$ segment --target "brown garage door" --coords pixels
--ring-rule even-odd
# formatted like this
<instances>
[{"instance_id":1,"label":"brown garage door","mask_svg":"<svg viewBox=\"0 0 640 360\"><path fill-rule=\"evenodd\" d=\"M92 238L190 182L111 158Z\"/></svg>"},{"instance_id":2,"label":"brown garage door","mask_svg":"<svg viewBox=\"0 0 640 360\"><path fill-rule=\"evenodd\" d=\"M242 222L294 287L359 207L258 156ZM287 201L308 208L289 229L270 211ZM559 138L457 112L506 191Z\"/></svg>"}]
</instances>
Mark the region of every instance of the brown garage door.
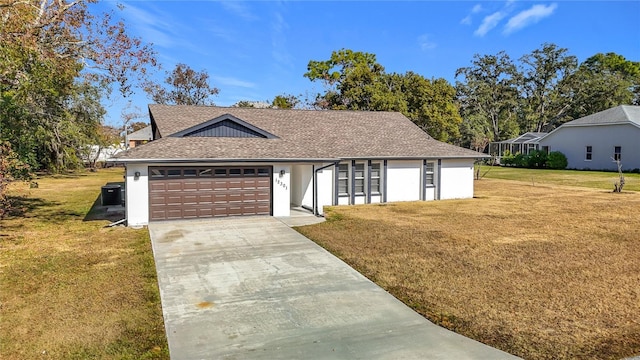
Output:
<instances>
[{"instance_id":1,"label":"brown garage door","mask_svg":"<svg viewBox=\"0 0 640 360\"><path fill-rule=\"evenodd\" d=\"M219 217L241 215L269 215L271 207L271 175L272 169L268 167L149 167L149 185L150 221L162 220Z\"/></svg>"}]
</instances>

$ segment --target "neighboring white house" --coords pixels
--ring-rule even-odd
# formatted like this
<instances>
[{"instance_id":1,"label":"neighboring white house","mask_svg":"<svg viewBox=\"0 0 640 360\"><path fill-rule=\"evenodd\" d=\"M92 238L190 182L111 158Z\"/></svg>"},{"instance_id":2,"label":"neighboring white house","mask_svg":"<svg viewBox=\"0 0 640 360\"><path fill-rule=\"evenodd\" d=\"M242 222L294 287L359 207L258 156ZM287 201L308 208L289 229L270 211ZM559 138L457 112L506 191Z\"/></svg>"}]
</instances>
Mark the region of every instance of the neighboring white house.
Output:
<instances>
[{"instance_id":1,"label":"neighboring white house","mask_svg":"<svg viewBox=\"0 0 640 360\"><path fill-rule=\"evenodd\" d=\"M119 153L125 150L125 146L123 142L119 144L115 144L105 147L97 145L90 145L81 151L80 157L86 164L95 165L96 163L105 162Z\"/></svg>"},{"instance_id":2,"label":"neighboring white house","mask_svg":"<svg viewBox=\"0 0 640 360\"><path fill-rule=\"evenodd\" d=\"M302 207L319 216L326 205L356 204L463 198L473 198L473 167L475 159L488 156L477 152L436 141L400 113L384 112L291 110L194 106L149 105L149 111L155 140L120 153L112 160L126 164L126 215L129 226L145 225L152 221L237 215L256 215L289 216L291 207Z\"/></svg>"},{"instance_id":3,"label":"neighboring white house","mask_svg":"<svg viewBox=\"0 0 640 360\"><path fill-rule=\"evenodd\" d=\"M540 147L553 151L560 151L567 157L569 169L617 170L615 159L619 159L624 170L640 169L640 106L622 105L568 122L538 140Z\"/></svg>"}]
</instances>

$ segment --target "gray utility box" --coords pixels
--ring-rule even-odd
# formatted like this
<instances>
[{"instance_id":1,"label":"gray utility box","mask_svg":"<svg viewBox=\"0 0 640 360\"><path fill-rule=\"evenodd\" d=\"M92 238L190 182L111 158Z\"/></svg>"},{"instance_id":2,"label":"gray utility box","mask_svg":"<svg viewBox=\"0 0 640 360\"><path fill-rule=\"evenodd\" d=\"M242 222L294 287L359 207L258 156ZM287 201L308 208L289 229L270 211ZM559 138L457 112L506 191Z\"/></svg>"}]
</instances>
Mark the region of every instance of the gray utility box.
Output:
<instances>
[{"instance_id":1,"label":"gray utility box","mask_svg":"<svg viewBox=\"0 0 640 360\"><path fill-rule=\"evenodd\" d=\"M116 205L120 206L122 204L122 200L121 185L106 185L102 186L101 197L101 201L103 206Z\"/></svg>"}]
</instances>

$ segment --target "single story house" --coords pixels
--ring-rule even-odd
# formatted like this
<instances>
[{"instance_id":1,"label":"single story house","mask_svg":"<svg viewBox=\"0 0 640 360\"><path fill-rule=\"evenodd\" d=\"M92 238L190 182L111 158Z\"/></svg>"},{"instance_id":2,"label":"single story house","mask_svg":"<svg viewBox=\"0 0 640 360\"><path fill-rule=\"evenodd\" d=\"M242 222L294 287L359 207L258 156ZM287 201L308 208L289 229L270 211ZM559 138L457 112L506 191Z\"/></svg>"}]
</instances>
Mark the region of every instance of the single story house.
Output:
<instances>
[{"instance_id":1,"label":"single story house","mask_svg":"<svg viewBox=\"0 0 640 360\"><path fill-rule=\"evenodd\" d=\"M126 135L127 144L129 148L132 148L146 143L153 140L153 134L151 125L146 127L138 130Z\"/></svg>"},{"instance_id":2,"label":"single story house","mask_svg":"<svg viewBox=\"0 0 640 360\"><path fill-rule=\"evenodd\" d=\"M302 207L317 215L323 214L323 206L407 201L473 198L474 161L487 155L434 140L401 113L387 112L295 110L198 106L148 105L154 140L119 154L112 160L126 165L126 216L129 226L147 225L150 221L241 215L256 215L289 216L291 207Z\"/></svg>"},{"instance_id":3,"label":"single story house","mask_svg":"<svg viewBox=\"0 0 640 360\"><path fill-rule=\"evenodd\" d=\"M621 105L565 123L545 136L539 139L539 145L549 151L560 151L567 157L569 169L610 170L617 170L616 160L620 160L623 170L640 169L640 106Z\"/></svg>"}]
</instances>

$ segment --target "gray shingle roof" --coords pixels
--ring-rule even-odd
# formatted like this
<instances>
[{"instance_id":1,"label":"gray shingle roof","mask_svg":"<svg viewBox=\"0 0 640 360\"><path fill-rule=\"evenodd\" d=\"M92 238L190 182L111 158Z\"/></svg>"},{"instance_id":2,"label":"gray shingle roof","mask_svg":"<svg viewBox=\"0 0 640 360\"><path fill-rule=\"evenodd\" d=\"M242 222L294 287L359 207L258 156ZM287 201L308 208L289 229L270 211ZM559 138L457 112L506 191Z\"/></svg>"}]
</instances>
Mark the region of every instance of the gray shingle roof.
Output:
<instances>
[{"instance_id":1,"label":"gray shingle roof","mask_svg":"<svg viewBox=\"0 0 640 360\"><path fill-rule=\"evenodd\" d=\"M435 140L400 113L387 112L292 110L195 106L149 105L150 114L162 138L117 155L117 161L172 160L274 160L388 158L479 158L487 155ZM276 135L277 139L209 137L170 137L169 135L221 116L229 114L267 132Z\"/></svg>"},{"instance_id":2,"label":"gray shingle roof","mask_svg":"<svg viewBox=\"0 0 640 360\"><path fill-rule=\"evenodd\" d=\"M567 127L574 126L597 125L632 123L640 127L640 106L621 105L571 121L561 125Z\"/></svg>"},{"instance_id":3,"label":"gray shingle roof","mask_svg":"<svg viewBox=\"0 0 640 360\"><path fill-rule=\"evenodd\" d=\"M152 140L153 138L152 129L151 125L146 127L138 130L129 134L127 134L127 139L130 140Z\"/></svg>"}]
</instances>

